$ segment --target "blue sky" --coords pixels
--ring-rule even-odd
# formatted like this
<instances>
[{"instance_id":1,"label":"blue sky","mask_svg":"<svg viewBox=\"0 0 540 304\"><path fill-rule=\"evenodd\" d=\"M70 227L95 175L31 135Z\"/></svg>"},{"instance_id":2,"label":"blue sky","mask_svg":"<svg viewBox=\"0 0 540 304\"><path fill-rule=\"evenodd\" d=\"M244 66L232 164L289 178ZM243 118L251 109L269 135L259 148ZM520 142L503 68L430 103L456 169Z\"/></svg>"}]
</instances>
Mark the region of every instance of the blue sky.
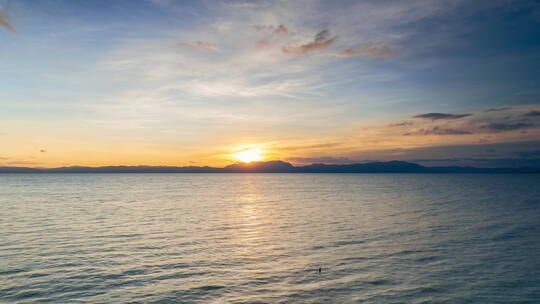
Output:
<instances>
[{"instance_id":1,"label":"blue sky","mask_svg":"<svg viewBox=\"0 0 540 304\"><path fill-rule=\"evenodd\" d=\"M136 1L70 1L2 0L0 4L0 147L0 164L39 166L133 164L158 164L171 165L204 164L221 165L236 161L231 156L236 151L255 147L265 153L265 159L282 159L298 163L314 161L414 160L432 164L498 165L505 159L512 159L512 166L531 163L535 151L540 151L539 105L540 91L540 5L535 1L177 1L170 0ZM419 116L430 113L442 113L450 116Z\"/></svg>"}]
</instances>

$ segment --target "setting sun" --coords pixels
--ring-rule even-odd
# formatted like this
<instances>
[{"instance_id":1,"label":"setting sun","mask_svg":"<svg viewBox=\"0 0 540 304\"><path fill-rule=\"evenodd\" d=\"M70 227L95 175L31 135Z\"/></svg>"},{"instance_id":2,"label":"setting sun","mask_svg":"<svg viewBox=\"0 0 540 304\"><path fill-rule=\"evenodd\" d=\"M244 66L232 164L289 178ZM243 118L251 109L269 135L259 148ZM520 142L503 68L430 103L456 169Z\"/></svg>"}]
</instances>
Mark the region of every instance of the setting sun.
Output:
<instances>
[{"instance_id":1,"label":"setting sun","mask_svg":"<svg viewBox=\"0 0 540 304\"><path fill-rule=\"evenodd\" d=\"M263 158L259 149L247 149L249 150L244 150L232 155L234 158L242 162L246 162L261 161Z\"/></svg>"}]
</instances>

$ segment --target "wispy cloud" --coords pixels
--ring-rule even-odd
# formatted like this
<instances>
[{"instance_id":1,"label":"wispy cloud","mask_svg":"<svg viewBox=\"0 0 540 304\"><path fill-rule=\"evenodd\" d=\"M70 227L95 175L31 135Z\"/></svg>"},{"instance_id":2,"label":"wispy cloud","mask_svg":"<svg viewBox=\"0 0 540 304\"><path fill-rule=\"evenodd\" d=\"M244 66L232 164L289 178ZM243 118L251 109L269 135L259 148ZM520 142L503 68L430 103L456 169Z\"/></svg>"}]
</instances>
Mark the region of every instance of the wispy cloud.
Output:
<instances>
[{"instance_id":1,"label":"wispy cloud","mask_svg":"<svg viewBox=\"0 0 540 304\"><path fill-rule=\"evenodd\" d=\"M313 41L303 45L297 46L284 46L281 51L286 54L304 55L314 51L322 50L327 48L334 44L337 39L337 35L332 37L329 30L322 30L316 34Z\"/></svg>"},{"instance_id":2,"label":"wispy cloud","mask_svg":"<svg viewBox=\"0 0 540 304\"><path fill-rule=\"evenodd\" d=\"M31 161L20 160L17 160L13 161L8 161L3 163L9 166L29 166L27 165L35 166L39 165L42 163Z\"/></svg>"},{"instance_id":3,"label":"wispy cloud","mask_svg":"<svg viewBox=\"0 0 540 304\"><path fill-rule=\"evenodd\" d=\"M329 76L335 82L351 81L353 70L350 66L340 66L333 71L322 67L336 58L331 56L301 56L321 51L338 44L337 34L347 35L347 41L343 41L343 49L350 43L357 45L362 41L378 40L385 46L385 39L362 38L365 33L354 32L363 24L346 24L336 23L336 36L326 29L316 32L309 18L329 19L343 13L338 7L333 7L333 11L327 11L325 5L309 1L279 3L275 2L242 4L238 2L223 3L210 9L207 13L216 17L214 21L197 25L188 30L181 28L162 32L158 35L153 34L151 38L127 40L105 58L102 66L114 73L108 73L112 78L124 79L133 86L140 87L146 86L162 99L177 100L179 104L193 98L218 96L259 97L284 97L313 96L322 92L322 87L327 86ZM376 5L367 16L365 7L353 5L347 12L351 19L359 14L386 28L391 23L387 17L387 7ZM388 55L389 50L376 44L362 50L368 55ZM363 67L363 81L379 78L386 72L373 72L370 67ZM182 48L208 50L197 52L182 52L162 46L175 45ZM409 11L403 11L401 6L396 5L393 15L408 16ZM426 16L422 14L411 19ZM209 51L220 49L218 53ZM314 37L307 33L316 33ZM298 13L301 7L303 14ZM289 23L283 24L286 19Z\"/></svg>"},{"instance_id":4,"label":"wispy cloud","mask_svg":"<svg viewBox=\"0 0 540 304\"><path fill-rule=\"evenodd\" d=\"M195 24L188 29L178 28L140 39L126 40L107 56L107 68L114 69L109 77L122 79L130 91L110 99L114 103L121 104L118 111L110 111L110 105L103 111L112 116L126 110L118 120L136 121L141 124L157 124L153 121L167 121L200 136L194 129L203 129L209 133L238 137L242 134L260 134L281 139L287 134L299 141L303 138L310 138L309 143L304 145L288 144L278 150L288 156L301 155L302 151L310 151L307 157L319 152L329 155L348 156L347 151L379 148L383 146L407 147L448 143L477 143L483 140L504 140L515 137L512 131L499 131L479 127L493 122L518 123L514 120L505 120L500 116L525 114L525 110L464 113L431 113L419 111L414 120L407 117L396 117L396 122L384 121L377 127L356 116L364 106L369 115L370 101L384 102L392 98L414 100L411 96L363 93L361 87L370 91L388 79L404 76L401 70L384 71L370 60L354 60L351 56L392 56L398 49L400 56L395 56L396 66L402 66L402 60L417 50L407 42L408 32L394 32L395 24L413 23L442 12L447 7L437 2L416 2L412 11L409 6L381 4L376 1L359 2L351 6L344 5L334 11L324 3L310 1L293 2L241 4L224 2L207 14L216 17L210 22ZM341 132L349 132L346 123L362 127L374 127L368 132L350 131L351 135L344 139ZM275 32L283 22L287 35ZM317 124L313 117L323 118L327 124ZM320 30L320 24L331 25L331 30ZM331 83L346 84L343 90ZM327 87L341 89L338 91L325 91ZM179 52L178 47L195 49ZM328 21L314 24L313 19ZM358 84L351 95L352 83ZM341 14L347 14L347 18L336 18ZM404 138L404 132L415 136ZM291 131L284 132L285 124ZM214 46L220 52L212 52ZM334 60L340 55L343 60ZM178 40L180 45L173 47Z\"/></svg>"},{"instance_id":5,"label":"wispy cloud","mask_svg":"<svg viewBox=\"0 0 540 304\"><path fill-rule=\"evenodd\" d=\"M255 42L254 47L257 49L264 49L272 46L272 42L270 40L264 39L262 39Z\"/></svg>"},{"instance_id":6,"label":"wispy cloud","mask_svg":"<svg viewBox=\"0 0 540 304\"><path fill-rule=\"evenodd\" d=\"M425 129L421 129L420 132L425 135L465 135L472 134L472 132L464 130L440 127L441 126L436 126L431 128Z\"/></svg>"},{"instance_id":7,"label":"wispy cloud","mask_svg":"<svg viewBox=\"0 0 540 304\"><path fill-rule=\"evenodd\" d=\"M495 110L491 109L465 114L429 113L412 116L424 119L413 124L406 121L392 123L386 126L389 130L401 131L403 135L409 136L414 135L466 135L498 134L505 133L510 134L515 131L524 131L529 129L534 130L537 126L533 121L533 118L540 114L537 110L531 109L531 106L518 106L514 107L505 107L504 110Z\"/></svg>"},{"instance_id":8,"label":"wispy cloud","mask_svg":"<svg viewBox=\"0 0 540 304\"><path fill-rule=\"evenodd\" d=\"M491 108L484 111L488 112L496 112L507 111L512 109L512 107L502 107L498 108Z\"/></svg>"},{"instance_id":9,"label":"wispy cloud","mask_svg":"<svg viewBox=\"0 0 540 304\"><path fill-rule=\"evenodd\" d=\"M528 117L540 117L540 111L536 110L534 110L529 112L528 112L524 114L523 115L523 116Z\"/></svg>"},{"instance_id":10,"label":"wispy cloud","mask_svg":"<svg viewBox=\"0 0 540 304\"><path fill-rule=\"evenodd\" d=\"M389 127L391 128L396 127L411 126L415 124L412 122L406 121L402 121L404 122L400 122L388 124L388 128Z\"/></svg>"},{"instance_id":11,"label":"wispy cloud","mask_svg":"<svg viewBox=\"0 0 540 304\"><path fill-rule=\"evenodd\" d=\"M351 49L347 49L340 52L339 55L344 56L369 55L383 57L388 57L393 56L396 54L395 53L391 48L387 47L361 47L359 48Z\"/></svg>"},{"instance_id":12,"label":"wispy cloud","mask_svg":"<svg viewBox=\"0 0 540 304\"><path fill-rule=\"evenodd\" d=\"M438 113L427 113L425 114L421 114L413 116L413 118L420 118L434 120L447 120L458 119L466 117L471 116L471 114L458 114Z\"/></svg>"},{"instance_id":13,"label":"wispy cloud","mask_svg":"<svg viewBox=\"0 0 540 304\"><path fill-rule=\"evenodd\" d=\"M254 28L258 31L268 31L274 34L279 35L284 35L288 33L288 31L287 27L282 24L280 24L276 26L270 25L255 25Z\"/></svg>"},{"instance_id":14,"label":"wispy cloud","mask_svg":"<svg viewBox=\"0 0 540 304\"><path fill-rule=\"evenodd\" d=\"M502 123L492 122L494 123L490 123L483 125L480 126L480 129L484 129L486 130L498 132L505 131L509 131L525 129L530 128L534 126L534 124L525 122L509 123Z\"/></svg>"},{"instance_id":15,"label":"wispy cloud","mask_svg":"<svg viewBox=\"0 0 540 304\"><path fill-rule=\"evenodd\" d=\"M285 160L297 164L311 164L315 163L334 164L349 164L363 162L356 160L352 160L346 157L339 157L325 156L321 157L299 157L289 158Z\"/></svg>"},{"instance_id":16,"label":"wispy cloud","mask_svg":"<svg viewBox=\"0 0 540 304\"><path fill-rule=\"evenodd\" d=\"M212 50L216 50L218 46L214 43L199 41L195 42L177 42L176 45L181 47L190 48L208 49Z\"/></svg>"},{"instance_id":17,"label":"wispy cloud","mask_svg":"<svg viewBox=\"0 0 540 304\"><path fill-rule=\"evenodd\" d=\"M303 144L295 144L279 147L279 150L284 151L288 151L307 150L324 150L328 148L336 147L340 147L344 144L341 142L332 141L332 142L317 143Z\"/></svg>"},{"instance_id":18,"label":"wispy cloud","mask_svg":"<svg viewBox=\"0 0 540 304\"><path fill-rule=\"evenodd\" d=\"M14 26L11 23L9 19L9 18L5 12L0 9L0 26L2 27L6 30L12 32L16 31L15 30Z\"/></svg>"}]
</instances>

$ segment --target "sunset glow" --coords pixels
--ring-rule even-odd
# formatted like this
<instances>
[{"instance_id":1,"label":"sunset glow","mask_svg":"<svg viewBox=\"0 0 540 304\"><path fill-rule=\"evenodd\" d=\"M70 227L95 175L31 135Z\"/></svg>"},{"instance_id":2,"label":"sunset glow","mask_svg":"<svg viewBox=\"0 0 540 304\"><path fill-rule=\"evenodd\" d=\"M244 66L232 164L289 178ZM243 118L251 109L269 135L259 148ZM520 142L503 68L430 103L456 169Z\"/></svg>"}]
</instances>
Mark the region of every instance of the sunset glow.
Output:
<instances>
[{"instance_id":1,"label":"sunset glow","mask_svg":"<svg viewBox=\"0 0 540 304\"><path fill-rule=\"evenodd\" d=\"M451 6L442 1L310 1L174 1L164 0L100 1L61 1L0 0L0 39L3 53L0 62L0 166L44 167L142 165L169 166L225 166L234 162L279 160L296 164L326 163L333 164L397 160L415 162L426 165L529 166L540 162L540 95L538 84L540 65L536 51L540 48L538 6L517 1L479 1L458 1ZM506 13L509 19L497 17Z\"/></svg>"},{"instance_id":2,"label":"sunset glow","mask_svg":"<svg viewBox=\"0 0 540 304\"><path fill-rule=\"evenodd\" d=\"M258 149L247 149L249 150L244 150L233 155L235 159L239 161L249 163L249 162L260 161L264 159L265 158L261 155L261 151Z\"/></svg>"}]
</instances>

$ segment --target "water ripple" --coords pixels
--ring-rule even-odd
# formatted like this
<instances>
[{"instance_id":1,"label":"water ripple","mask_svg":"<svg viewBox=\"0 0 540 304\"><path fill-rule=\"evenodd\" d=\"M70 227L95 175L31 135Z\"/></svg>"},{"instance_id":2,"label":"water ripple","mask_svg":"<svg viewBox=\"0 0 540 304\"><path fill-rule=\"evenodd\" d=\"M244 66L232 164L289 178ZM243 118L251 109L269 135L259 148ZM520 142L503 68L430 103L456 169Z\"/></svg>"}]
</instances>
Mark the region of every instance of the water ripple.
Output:
<instances>
[{"instance_id":1,"label":"water ripple","mask_svg":"<svg viewBox=\"0 0 540 304\"><path fill-rule=\"evenodd\" d=\"M0 175L0 302L29 303L424 303L535 303L540 297L540 220L538 175L474 175L240 174L124 174L44 175Z\"/></svg>"}]
</instances>

